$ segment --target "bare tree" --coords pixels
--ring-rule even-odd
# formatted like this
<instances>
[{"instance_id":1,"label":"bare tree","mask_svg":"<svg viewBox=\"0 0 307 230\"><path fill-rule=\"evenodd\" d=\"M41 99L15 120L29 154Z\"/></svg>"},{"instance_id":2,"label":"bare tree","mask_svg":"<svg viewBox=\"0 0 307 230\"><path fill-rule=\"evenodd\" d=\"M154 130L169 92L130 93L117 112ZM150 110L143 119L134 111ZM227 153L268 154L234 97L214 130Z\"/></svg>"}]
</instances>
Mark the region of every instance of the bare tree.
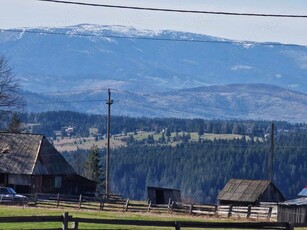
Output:
<instances>
[{"instance_id":1,"label":"bare tree","mask_svg":"<svg viewBox=\"0 0 307 230\"><path fill-rule=\"evenodd\" d=\"M16 79L13 74L11 69L8 64L7 60L4 56L0 55L0 110L4 111L22 107L24 103L22 96L19 94L20 86L16 80Z\"/></svg>"}]
</instances>

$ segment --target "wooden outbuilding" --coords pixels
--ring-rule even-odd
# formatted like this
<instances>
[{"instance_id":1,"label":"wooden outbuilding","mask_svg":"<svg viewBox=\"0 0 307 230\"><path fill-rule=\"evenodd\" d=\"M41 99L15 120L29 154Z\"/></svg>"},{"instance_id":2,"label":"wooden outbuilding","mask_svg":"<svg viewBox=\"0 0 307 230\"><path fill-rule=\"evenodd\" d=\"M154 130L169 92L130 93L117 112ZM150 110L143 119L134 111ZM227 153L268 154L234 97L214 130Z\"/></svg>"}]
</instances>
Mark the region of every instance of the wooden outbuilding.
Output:
<instances>
[{"instance_id":1,"label":"wooden outbuilding","mask_svg":"<svg viewBox=\"0 0 307 230\"><path fill-rule=\"evenodd\" d=\"M262 202L281 202L285 200L283 195L278 189L271 181L265 180L251 180L235 179L231 179L225 186L219 194L218 197L218 201L220 205L230 205L241 206L254 205L258 205Z\"/></svg>"},{"instance_id":2,"label":"wooden outbuilding","mask_svg":"<svg viewBox=\"0 0 307 230\"><path fill-rule=\"evenodd\" d=\"M286 201L282 203L278 204L278 214L277 218L279 222L283 222L302 223L307 223L307 186L305 186L300 192L298 195L299 198L297 199Z\"/></svg>"},{"instance_id":3,"label":"wooden outbuilding","mask_svg":"<svg viewBox=\"0 0 307 230\"><path fill-rule=\"evenodd\" d=\"M303 197L293 200L286 201L282 203L278 204L277 221L280 222L302 223L307 223L307 197Z\"/></svg>"},{"instance_id":4,"label":"wooden outbuilding","mask_svg":"<svg viewBox=\"0 0 307 230\"><path fill-rule=\"evenodd\" d=\"M148 197L152 204L168 204L169 200L170 199L176 203L181 202L181 194L180 190L176 189L167 188L151 187L147 187Z\"/></svg>"},{"instance_id":5,"label":"wooden outbuilding","mask_svg":"<svg viewBox=\"0 0 307 230\"><path fill-rule=\"evenodd\" d=\"M96 187L96 183L77 174L70 164L65 159L43 135L30 134L0 133L0 185L2 186L13 187L18 193L52 193L75 194L80 194L86 192L95 192Z\"/></svg>"}]
</instances>

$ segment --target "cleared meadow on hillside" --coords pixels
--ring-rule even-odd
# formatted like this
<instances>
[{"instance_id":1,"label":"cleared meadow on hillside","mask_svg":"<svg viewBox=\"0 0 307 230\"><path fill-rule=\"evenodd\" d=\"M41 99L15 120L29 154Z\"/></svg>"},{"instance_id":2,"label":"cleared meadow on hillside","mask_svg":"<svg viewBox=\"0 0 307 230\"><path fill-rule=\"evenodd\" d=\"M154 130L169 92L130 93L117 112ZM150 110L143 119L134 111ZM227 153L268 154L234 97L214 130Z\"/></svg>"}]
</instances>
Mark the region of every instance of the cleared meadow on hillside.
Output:
<instances>
[{"instance_id":1,"label":"cleared meadow on hillside","mask_svg":"<svg viewBox=\"0 0 307 230\"><path fill-rule=\"evenodd\" d=\"M93 137L64 137L66 138L55 140L54 145L58 151L62 152L65 151L77 151L78 149L89 150L94 145L98 146L98 148L105 148L107 143L105 139L101 140L97 140ZM140 132L136 134L134 133L127 133L127 135L118 134L111 137L111 147L115 148L123 146L127 146L125 140L131 134L135 140L139 141L147 139L149 135L153 135L154 140L157 141L162 137L162 133L148 132ZM240 139L244 137L243 135L233 134L218 134L206 133L200 137L205 140L223 139L226 140ZM197 132L190 132L190 142L195 142L199 140L199 136ZM189 134L187 133L180 132L177 134L173 132L170 137L172 139L176 137L176 135L180 136ZM174 146L181 143L181 141L173 141L166 144ZM250 139L247 135L246 138L248 140Z\"/></svg>"}]
</instances>

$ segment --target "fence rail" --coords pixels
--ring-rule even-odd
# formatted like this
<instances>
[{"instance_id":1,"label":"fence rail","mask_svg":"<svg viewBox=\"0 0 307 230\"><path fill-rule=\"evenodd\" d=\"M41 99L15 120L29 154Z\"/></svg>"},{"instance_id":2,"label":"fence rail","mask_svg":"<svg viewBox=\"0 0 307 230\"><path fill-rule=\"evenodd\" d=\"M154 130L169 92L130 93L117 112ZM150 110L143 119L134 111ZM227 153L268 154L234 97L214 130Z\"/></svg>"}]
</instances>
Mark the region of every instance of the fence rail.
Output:
<instances>
[{"instance_id":1,"label":"fence rail","mask_svg":"<svg viewBox=\"0 0 307 230\"><path fill-rule=\"evenodd\" d=\"M115 225L138 226L161 227L166 227L175 228L175 230L179 230L182 228L200 228L223 229L227 228L236 229L266 229L293 230L295 225L290 223L272 222L210 222L200 222L178 221L156 221L134 220L108 219L79 218L72 217L67 211L61 216L38 216L0 217L0 224L7 223L30 223L55 222L62 223L62 230L67 230L69 229L78 230L81 223L94 224ZM307 224L300 224L299 227L307 227ZM69 228L69 224L72 226Z\"/></svg>"},{"instance_id":2,"label":"fence rail","mask_svg":"<svg viewBox=\"0 0 307 230\"><path fill-rule=\"evenodd\" d=\"M193 215L201 215L221 217L244 218L259 220L272 221L277 220L277 205L271 204L268 206L254 207L256 206L248 206L242 207L227 205L211 205L209 204L205 205L193 204L175 203L170 199L168 203L163 205L152 204L150 201L146 202L141 202L131 201L118 196L112 195L108 197L90 197L81 195L77 196L58 194L50 194L39 193L35 194L27 194L28 200L28 205L33 206L60 207L66 207L73 208L94 210L134 212L170 213L186 214Z\"/></svg>"}]
</instances>

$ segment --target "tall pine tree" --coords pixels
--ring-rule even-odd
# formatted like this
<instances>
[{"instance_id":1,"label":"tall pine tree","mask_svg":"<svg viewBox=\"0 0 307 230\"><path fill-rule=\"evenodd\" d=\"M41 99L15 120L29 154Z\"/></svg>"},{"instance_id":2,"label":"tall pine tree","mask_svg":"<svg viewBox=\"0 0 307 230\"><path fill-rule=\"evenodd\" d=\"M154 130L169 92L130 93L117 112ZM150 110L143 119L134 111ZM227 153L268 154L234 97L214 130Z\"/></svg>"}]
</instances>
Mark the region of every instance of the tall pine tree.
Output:
<instances>
[{"instance_id":1,"label":"tall pine tree","mask_svg":"<svg viewBox=\"0 0 307 230\"><path fill-rule=\"evenodd\" d=\"M88 157L85 163L85 177L96 182L97 184L96 192L103 194L104 187L105 181L104 175L101 163L101 155L100 155L98 147L95 145L93 145L88 155Z\"/></svg>"},{"instance_id":2,"label":"tall pine tree","mask_svg":"<svg viewBox=\"0 0 307 230\"><path fill-rule=\"evenodd\" d=\"M17 114L15 113L14 113L10 122L8 125L7 129L6 130L7 132L16 133L21 133L22 129L22 124L21 120Z\"/></svg>"}]
</instances>

